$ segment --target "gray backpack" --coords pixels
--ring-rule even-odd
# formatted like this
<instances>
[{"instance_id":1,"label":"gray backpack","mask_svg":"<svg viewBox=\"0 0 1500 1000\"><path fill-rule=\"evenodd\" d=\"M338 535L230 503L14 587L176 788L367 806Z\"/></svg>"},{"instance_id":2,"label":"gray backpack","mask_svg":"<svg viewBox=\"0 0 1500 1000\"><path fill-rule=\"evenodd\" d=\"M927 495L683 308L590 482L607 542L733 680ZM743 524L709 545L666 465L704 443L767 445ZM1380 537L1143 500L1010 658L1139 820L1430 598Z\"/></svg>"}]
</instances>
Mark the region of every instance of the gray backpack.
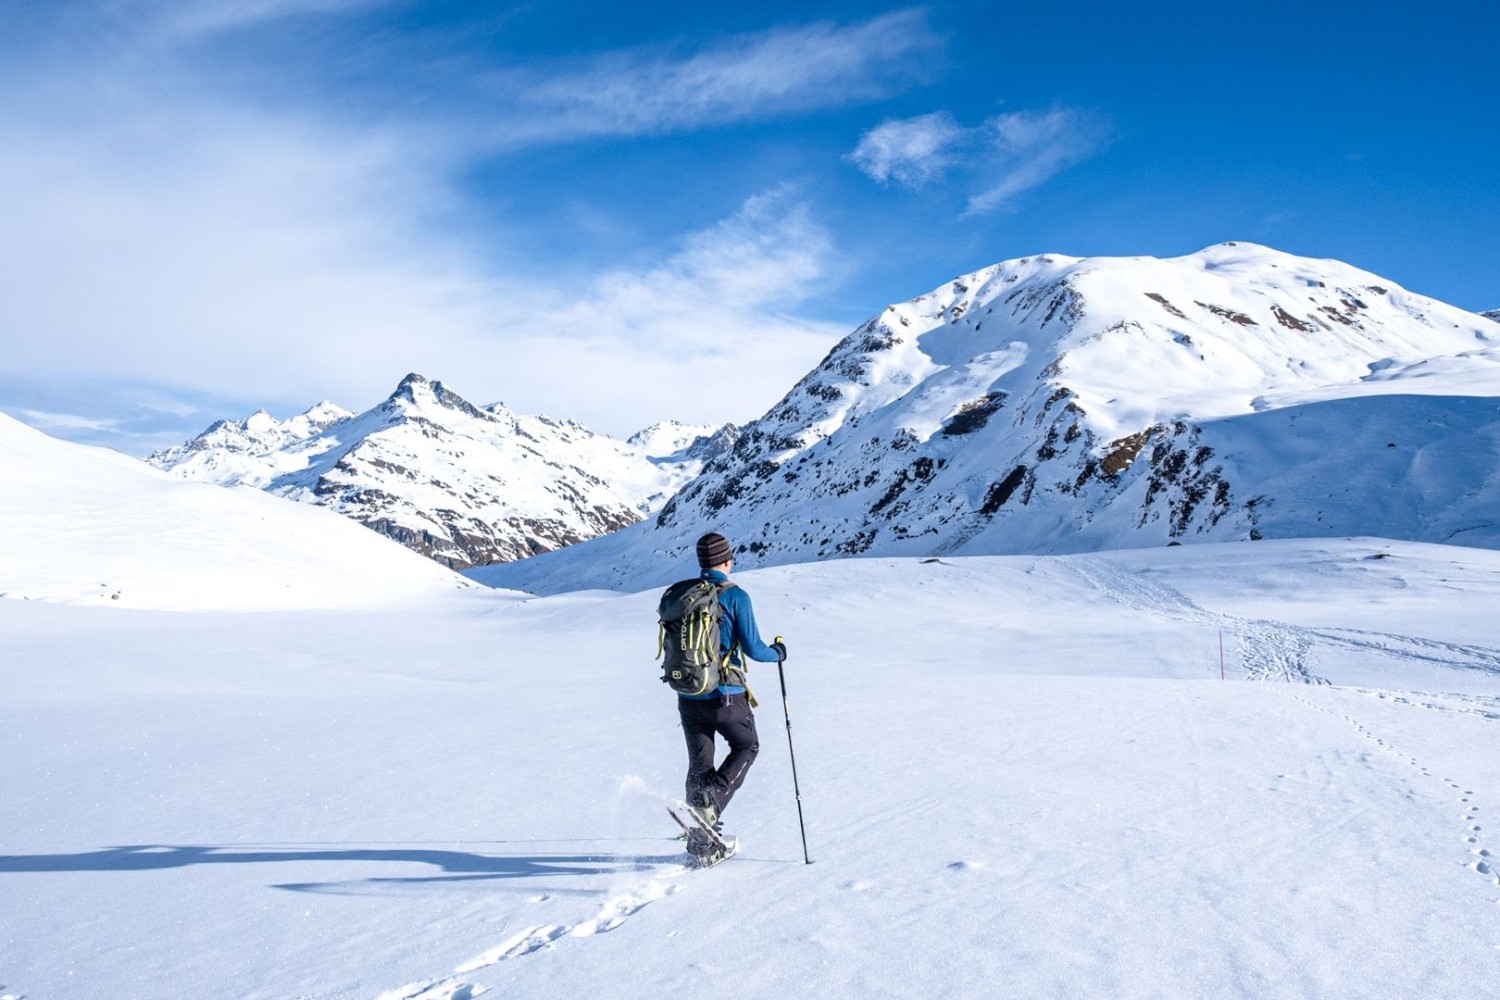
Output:
<instances>
[{"instance_id":1,"label":"gray backpack","mask_svg":"<svg viewBox=\"0 0 1500 1000\"><path fill-rule=\"evenodd\" d=\"M662 681L679 694L702 695L714 691L731 671L727 653L721 652L721 625L722 611L718 595L735 585L728 581L718 584L702 579L691 579L672 584L663 594L658 605L659 627L658 657L663 661Z\"/></svg>"}]
</instances>

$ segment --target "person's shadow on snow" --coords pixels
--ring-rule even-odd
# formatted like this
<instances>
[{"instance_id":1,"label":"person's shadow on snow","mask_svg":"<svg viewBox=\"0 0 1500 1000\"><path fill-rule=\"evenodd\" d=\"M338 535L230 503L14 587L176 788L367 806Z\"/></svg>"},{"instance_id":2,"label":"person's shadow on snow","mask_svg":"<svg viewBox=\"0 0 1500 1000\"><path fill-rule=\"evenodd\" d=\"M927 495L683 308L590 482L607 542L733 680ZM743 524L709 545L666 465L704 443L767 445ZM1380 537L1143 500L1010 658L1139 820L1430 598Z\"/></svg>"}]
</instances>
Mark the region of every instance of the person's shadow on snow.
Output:
<instances>
[{"instance_id":1,"label":"person's shadow on snow","mask_svg":"<svg viewBox=\"0 0 1500 1000\"><path fill-rule=\"evenodd\" d=\"M0 855L0 876L11 873L152 871L200 865L317 862L351 862L431 865L446 874L370 878L339 882L278 883L274 888L312 892L358 892L361 886L368 888L429 883L589 875L606 875L651 870L657 866L681 861L682 855L655 856L603 854L482 854L456 850L395 847L357 847L296 845L257 848L241 846L135 845L111 847L84 853L48 855Z\"/></svg>"}]
</instances>

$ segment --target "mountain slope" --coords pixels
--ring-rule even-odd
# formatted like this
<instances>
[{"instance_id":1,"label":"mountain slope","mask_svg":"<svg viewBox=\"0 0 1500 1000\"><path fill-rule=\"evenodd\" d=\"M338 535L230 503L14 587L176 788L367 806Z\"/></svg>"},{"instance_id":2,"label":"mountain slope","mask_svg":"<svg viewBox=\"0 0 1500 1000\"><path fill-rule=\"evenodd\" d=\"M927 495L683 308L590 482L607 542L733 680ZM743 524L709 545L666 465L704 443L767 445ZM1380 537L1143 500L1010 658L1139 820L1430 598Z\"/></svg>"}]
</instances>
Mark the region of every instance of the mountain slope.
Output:
<instances>
[{"instance_id":1,"label":"mountain slope","mask_svg":"<svg viewBox=\"0 0 1500 1000\"><path fill-rule=\"evenodd\" d=\"M1495 475L1500 443L1493 397L1500 397L1500 328L1474 314L1407 292L1389 281L1337 261L1303 259L1251 244L1222 244L1179 259L1030 257L983 269L906 303L891 306L850 335L650 522L602 545L477 577L526 588L645 585L637 571L689 551L695 535L712 526L734 537L744 566L863 554L1070 552L1185 541L1357 533L1500 546L1500 498Z\"/></svg>"},{"instance_id":2,"label":"mountain slope","mask_svg":"<svg viewBox=\"0 0 1500 1000\"><path fill-rule=\"evenodd\" d=\"M385 402L357 416L325 403L282 424L262 412L237 423L220 421L187 445L153 455L148 461L185 479L254 485L286 498L327 506L450 567L458 568L516 559L589 539L639 521L700 469L706 456L732 439L732 426L715 435L679 425L655 427L643 446L618 442L573 422L516 414L497 404L481 409L439 383L412 373Z\"/></svg>"},{"instance_id":3,"label":"mountain slope","mask_svg":"<svg viewBox=\"0 0 1500 1000\"><path fill-rule=\"evenodd\" d=\"M0 479L0 596L36 601L93 604L132 609L265 609L358 607L395 598L409 599L468 585L463 579L329 512L292 504L257 491L183 482L118 453L52 439L0 413L0 461L7 472Z\"/></svg>"}]
</instances>

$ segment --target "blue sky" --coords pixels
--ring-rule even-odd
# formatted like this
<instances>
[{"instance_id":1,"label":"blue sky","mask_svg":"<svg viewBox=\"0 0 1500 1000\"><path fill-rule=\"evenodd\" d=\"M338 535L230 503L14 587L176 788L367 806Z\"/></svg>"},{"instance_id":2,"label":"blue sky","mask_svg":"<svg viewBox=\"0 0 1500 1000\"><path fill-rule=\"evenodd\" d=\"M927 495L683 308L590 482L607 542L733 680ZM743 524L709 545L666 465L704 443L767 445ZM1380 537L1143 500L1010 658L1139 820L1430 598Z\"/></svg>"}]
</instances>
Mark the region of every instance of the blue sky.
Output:
<instances>
[{"instance_id":1,"label":"blue sky","mask_svg":"<svg viewBox=\"0 0 1500 1000\"><path fill-rule=\"evenodd\" d=\"M748 420L767 408L847 331L882 308L993 262L1037 253L1178 256L1230 238L1353 263L1416 291L1474 310L1500 307L1500 88L1493 62L1500 21L1494 3L1024 4L646 4L424 2L399 0L0 0L0 408L54 434L141 454L262 406L281 418L326 398L356 410L378 403L409 370L442 380L473 401L568 417L621 436L658 419Z\"/></svg>"}]
</instances>

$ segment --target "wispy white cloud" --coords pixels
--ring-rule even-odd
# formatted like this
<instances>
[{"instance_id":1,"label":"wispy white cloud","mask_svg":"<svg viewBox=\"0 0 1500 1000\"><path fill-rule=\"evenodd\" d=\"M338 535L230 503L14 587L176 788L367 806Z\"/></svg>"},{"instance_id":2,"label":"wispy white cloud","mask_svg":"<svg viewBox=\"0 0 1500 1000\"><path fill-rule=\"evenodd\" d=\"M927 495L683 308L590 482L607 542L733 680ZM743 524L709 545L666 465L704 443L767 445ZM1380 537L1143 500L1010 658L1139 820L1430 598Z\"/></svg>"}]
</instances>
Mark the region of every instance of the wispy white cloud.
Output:
<instances>
[{"instance_id":1,"label":"wispy white cloud","mask_svg":"<svg viewBox=\"0 0 1500 1000\"><path fill-rule=\"evenodd\" d=\"M1003 207L1017 196L1044 183L1071 166L1097 154L1109 141L1109 125L1100 116L1079 109L1055 108L1045 112L1019 112L996 115L973 127L961 126L947 111L885 122L866 133L848 159L876 181L893 181L915 190L947 176L960 177L969 193L965 215L985 214Z\"/></svg>"},{"instance_id":2,"label":"wispy white cloud","mask_svg":"<svg viewBox=\"0 0 1500 1000\"><path fill-rule=\"evenodd\" d=\"M990 178L984 189L969 198L968 214L983 214L997 209L1020 193L1043 184L1067 168L1091 157L1103 148L1108 138L1108 126L1098 117L1082 110L1061 108L1038 114L1025 112L1001 115L991 119L983 126L992 137L989 155L981 165L981 172Z\"/></svg>"},{"instance_id":3,"label":"wispy white cloud","mask_svg":"<svg viewBox=\"0 0 1500 1000\"><path fill-rule=\"evenodd\" d=\"M108 0L102 7L106 12L122 20L134 23L141 34L154 33L166 40L184 40L305 14L336 14L388 5L396 0Z\"/></svg>"},{"instance_id":4,"label":"wispy white cloud","mask_svg":"<svg viewBox=\"0 0 1500 1000\"><path fill-rule=\"evenodd\" d=\"M944 40L927 25L925 11L909 9L850 24L823 22L741 35L685 54L654 49L617 52L561 64L492 75L488 86L500 141L512 144L557 141L595 136L653 134L842 106L887 95L922 72L923 60L939 51Z\"/></svg>"},{"instance_id":5,"label":"wispy white cloud","mask_svg":"<svg viewBox=\"0 0 1500 1000\"><path fill-rule=\"evenodd\" d=\"M525 367L530 400L572 399L575 414L601 426L619 425L621 413L635 413L628 425L648 423L639 416L659 411L664 394L670 397L671 412L689 420L722 419L726 411L740 419L758 415L819 359L846 329L842 325L802 319L798 309L831 279L836 257L830 236L791 189L781 189L750 198L736 215L684 238L675 252L647 267L610 271L562 296L557 288L536 288L512 300L524 318L507 339L502 360ZM572 362L559 367L559 356Z\"/></svg>"},{"instance_id":6,"label":"wispy white cloud","mask_svg":"<svg viewBox=\"0 0 1500 1000\"><path fill-rule=\"evenodd\" d=\"M21 409L16 412L28 423L40 429L73 432L85 431L89 432L112 431L119 427L120 421L113 419L103 419L72 414L41 411L30 409Z\"/></svg>"}]
</instances>

